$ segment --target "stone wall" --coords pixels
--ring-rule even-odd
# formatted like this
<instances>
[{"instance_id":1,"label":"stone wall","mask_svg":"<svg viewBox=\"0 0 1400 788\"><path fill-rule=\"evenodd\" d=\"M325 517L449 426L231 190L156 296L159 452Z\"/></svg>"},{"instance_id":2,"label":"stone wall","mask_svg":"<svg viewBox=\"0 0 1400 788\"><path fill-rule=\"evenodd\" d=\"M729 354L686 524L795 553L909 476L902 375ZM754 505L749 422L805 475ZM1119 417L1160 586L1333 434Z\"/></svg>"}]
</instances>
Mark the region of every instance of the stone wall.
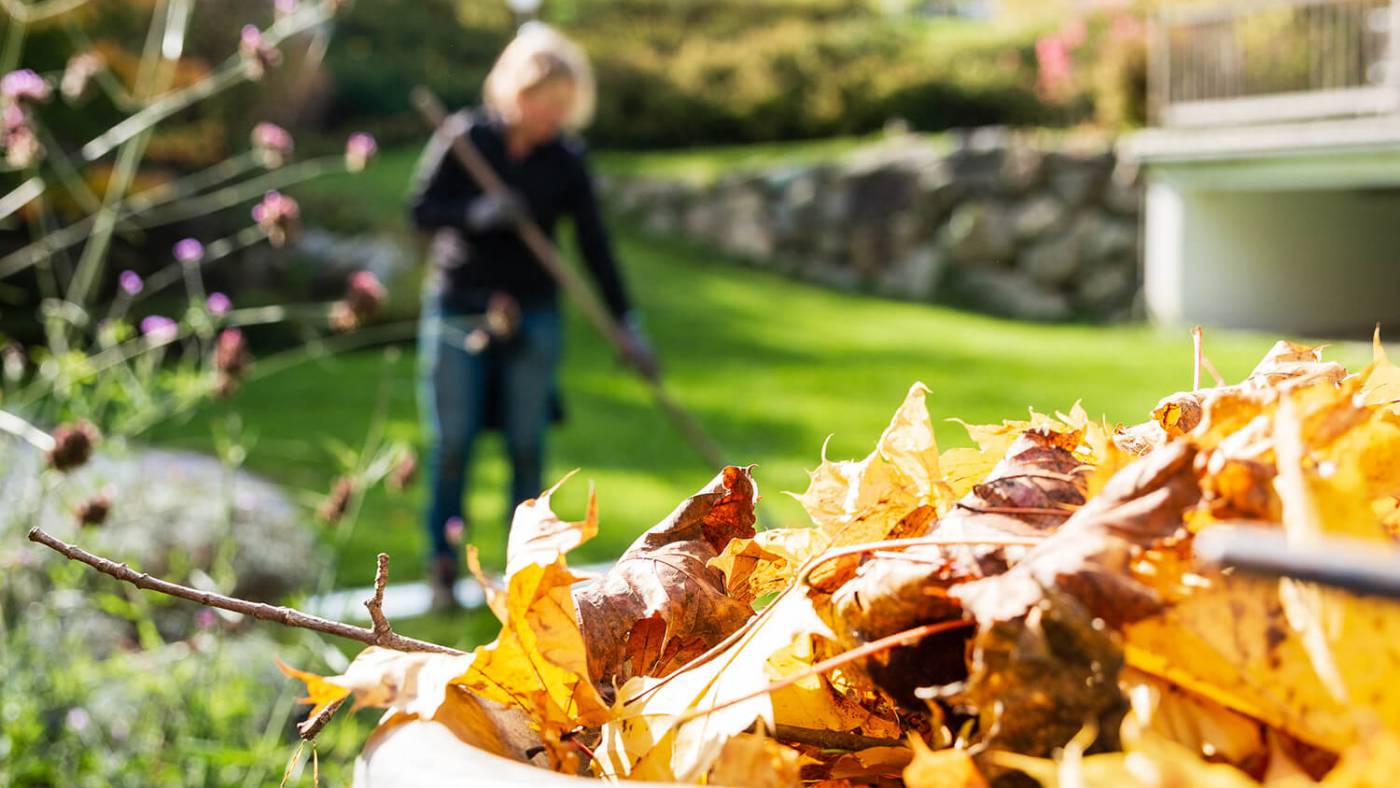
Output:
<instances>
[{"instance_id":1,"label":"stone wall","mask_svg":"<svg viewBox=\"0 0 1400 788\"><path fill-rule=\"evenodd\" d=\"M645 179L605 178L602 189L613 208L655 233L681 234L758 265L831 286L913 300L945 302L1021 319L1062 320L1080 317L1119 321L1138 315L1141 285L1139 245L1140 188L1135 168L1115 159L1110 141L1070 147L996 129L981 129L956 135L952 150L938 151L925 142L896 138L865 150L840 163L785 167L727 177L708 185Z\"/></svg>"}]
</instances>

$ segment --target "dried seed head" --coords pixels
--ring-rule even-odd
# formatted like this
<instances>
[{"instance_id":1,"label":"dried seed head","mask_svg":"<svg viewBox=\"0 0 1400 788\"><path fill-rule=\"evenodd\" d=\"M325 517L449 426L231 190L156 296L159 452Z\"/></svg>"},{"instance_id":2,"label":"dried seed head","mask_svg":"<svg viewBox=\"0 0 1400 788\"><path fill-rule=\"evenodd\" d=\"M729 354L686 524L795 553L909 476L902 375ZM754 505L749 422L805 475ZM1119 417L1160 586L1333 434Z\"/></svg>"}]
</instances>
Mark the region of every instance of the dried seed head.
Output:
<instances>
[{"instance_id":1,"label":"dried seed head","mask_svg":"<svg viewBox=\"0 0 1400 788\"><path fill-rule=\"evenodd\" d=\"M216 342L213 359L213 365L216 375L215 391L221 396L229 396L235 392L246 373L252 359L246 338L241 331L235 328L227 328L221 332Z\"/></svg>"},{"instance_id":2,"label":"dried seed head","mask_svg":"<svg viewBox=\"0 0 1400 788\"><path fill-rule=\"evenodd\" d=\"M63 472L79 467L87 462L100 439L97 429L89 422L84 419L75 422L61 425L53 431L54 447L47 453L47 460L50 467Z\"/></svg>"},{"instance_id":3,"label":"dried seed head","mask_svg":"<svg viewBox=\"0 0 1400 788\"><path fill-rule=\"evenodd\" d=\"M81 526L99 526L104 524L110 512L111 506L111 498L106 494L97 494L74 506L73 513Z\"/></svg>"},{"instance_id":4,"label":"dried seed head","mask_svg":"<svg viewBox=\"0 0 1400 788\"><path fill-rule=\"evenodd\" d=\"M349 476L341 476L336 481L326 499L318 510L318 517L328 523L337 523L344 517L355 491L355 483L353 478Z\"/></svg>"}]
</instances>

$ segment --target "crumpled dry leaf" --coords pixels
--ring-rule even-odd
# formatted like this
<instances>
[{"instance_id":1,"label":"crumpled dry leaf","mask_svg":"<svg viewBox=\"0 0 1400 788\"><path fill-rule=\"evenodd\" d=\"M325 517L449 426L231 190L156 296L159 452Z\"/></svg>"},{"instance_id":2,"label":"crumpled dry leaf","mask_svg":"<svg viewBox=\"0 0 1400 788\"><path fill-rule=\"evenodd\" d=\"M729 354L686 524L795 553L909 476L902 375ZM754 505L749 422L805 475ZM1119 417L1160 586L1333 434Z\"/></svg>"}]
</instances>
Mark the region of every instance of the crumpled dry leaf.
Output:
<instances>
[{"instance_id":1,"label":"crumpled dry leaf","mask_svg":"<svg viewBox=\"0 0 1400 788\"><path fill-rule=\"evenodd\" d=\"M827 546L840 546L903 536L897 528L910 512L922 506L932 506L941 511L953 502L954 497L941 472L938 448L925 402L928 389L921 383L915 383L871 454L861 461L830 462L823 453L822 464L811 474L811 482L805 493L797 497L828 541Z\"/></svg>"},{"instance_id":2,"label":"crumpled dry leaf","mask_svg":"<svg viewBox=\"0 0 1400 788\"><path fill-rule=\"evenodd\" d=\"M804 596L787 592L755 619L721 652L703 662L695 662L665 678L635 677L619 688L611 719L604 724L596 752L599 771L602 777L666 781L699 779L715 762L727 741L760 720L769 731L779 722L808 725L807 721L777 720L772 697L761 692L770 684L769 658L806 636L833 637ZM714 712L686 718L691 715L755 693L759 694Z\"/></svg>"},{"instance_id":3,"label":"crumpled dry leaf","mask_svg":"<svg viewBox=\"0 0 1400 788\"><path fill-rule=\"evenodd\" d=\"M730 739L724 746L706 778L705 785L739 788L792 788L799 785L802 757L800 753L765 736L745 733L740 733Z\"/></svg>"},{"instance_id":4,"label":"crumpled dry leaf","mask_svg":"<svg viewBox=\"0 0 1400 788\"><path fill-rule=\"evenodd\" d=\"M670 516L638 538L604 576L575 590L574 597L587 639L589 667L593 680L606 688L635 676L662 676L709 649L741 626L754 613L748 602L727 596L723 573L707 564L736 539L754 537L754 509L758 494L749 469L728 466L702 490L681 504Z\"/></svg>"},{"instance_id":5,"label":"crumpled dry leaf","mask_svg":"<svg viewBox=\"0 0 1400 788\"><path fill-rule=\"evenodd\" d=\"M856 645L923 624L963 617L962 606L948 593L956 585L1002 573L1028 552L1025 547L926 545L875 557L859 567L856 576L833 593L829 622L847 645ZM929 538L967 539L1041 536L1058 527L1083 500L1084 471L1074 453L1080 434L1031 429L1009 444L1002 461L937 523ZM966 631L949 631L894 650L866 667L876 682L910 707L921 707L912 694L917 687L959 681L967 675L962 645L971 634Z\"/></svg>"},{"instance_id":6,"label":"crumpled dry leaf","mask_svg":"<svg viewBox=\"0 0 1400 788\"><path fill-rule=\"evenodd\" d=\"M803 563L820 552L828 541L822 531L809 527L795 527L766 530L758 533L753 538L733 538L719 556L709 561L708 565L724 573L726 590L729 596L744 604L752 604L755 599L780 591L793 583L797 572Z\"/></svg>"},{"instance_id":7,"label":"crumpled dry leaf","mask_svg":"<svg viewBox=\"0 0 1400 788\"><path fill-rule=\"evenodd\" d=\"M505 600L506 615L496 640L473 651L471 665L452 682L462 685L480 697L522 709L538 728L553 765L561 771L576 772L582 764L579 750L561 738L576 727L599 725L609 712L589 676L588 651L571 589L578 579L568 568L563 554L597 533L596 502L591 495L585 520L567 523L553 513L549 500L569 475L548 490L516 508L508 546Z\"/></svg>"}]
</instances>

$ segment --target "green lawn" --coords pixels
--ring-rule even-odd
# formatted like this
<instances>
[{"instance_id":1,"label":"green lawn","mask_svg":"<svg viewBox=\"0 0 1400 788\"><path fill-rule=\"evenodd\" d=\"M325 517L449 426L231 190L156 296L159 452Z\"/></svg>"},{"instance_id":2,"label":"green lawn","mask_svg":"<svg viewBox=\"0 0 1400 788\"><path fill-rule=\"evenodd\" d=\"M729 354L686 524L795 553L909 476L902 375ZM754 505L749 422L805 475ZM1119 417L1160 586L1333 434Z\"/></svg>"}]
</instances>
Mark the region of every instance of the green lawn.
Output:
<instances>
[{"instance_id":1,"label":"green lawn","mask_svg":"<svg viewBox=\"0 0 1400 788\"><path fill-rule=\"evenodd\" d=\"M802 509L781 491L801 491L828 435L832 459L865 456L911 384L919 379L931 387L930 405L942 446L967 444L962 429L947 418L984 422L1024 416L1028 406L1051 412L1081 400L1090 413L1126 423L1143 419L1159 397L1191 385L1190 334L1141 326L1037 325L1017 323L930 306L836 293L728 261L711 251L618 228L619 255L663 361L670 388L738 463L754 463L771 526L804 523ZM549 478L579 467L583 471L558 496L556 508L563 516L580 516L590 483L598 490L602 526L598 538L578 550L577 561L607 560L712 476L652 405L646 388L616 365L601 341L574 314L563 378L569 421L551 435ZM421 445L415 402L413 348L387 360L382 350L357 352L281 371L248 385L235 401L247 433L257 439L247 465L311 499L324 493L336 474L329 444L362 444L382 383L388 396L386 434ZM371 490L339 566L338 585L369 583L378 550L393 554L395 580L421 576L423 485L398 498ZM489 566L503 563L507 470L495 435L480 445L469 504L476 524L472 536ZM379 216L401 217L401 194L414 153L394 150L360 180L329 179L301 193L305 200L328 203L354 183L358 198L338 201ZM1272 343L1272 337L1210 333L1206 343L1210 359L1232 380L1243 376ZM199 448L212 446L211 425L224 417L221 405L163 427L153 436L160 443ZM1344 347L1338 351L1348 363L1365 362L1365 348Z\"/></svg>"}]
</instances>

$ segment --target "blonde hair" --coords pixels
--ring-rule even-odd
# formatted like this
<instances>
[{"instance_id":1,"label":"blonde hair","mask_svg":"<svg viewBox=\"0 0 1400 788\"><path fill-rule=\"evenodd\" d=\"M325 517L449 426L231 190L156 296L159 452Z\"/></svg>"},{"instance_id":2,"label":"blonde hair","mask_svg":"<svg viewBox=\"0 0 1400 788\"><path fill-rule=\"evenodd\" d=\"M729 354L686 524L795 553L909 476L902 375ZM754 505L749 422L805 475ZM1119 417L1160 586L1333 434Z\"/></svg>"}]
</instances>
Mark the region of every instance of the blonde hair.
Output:
<instances>
[{"instance_id":1,"label":"blonde hair","mask_svg":"<svg viewBox=\"0 0 1400 788\"><path fill-rule=\"evenodd\" d=\"M586 55L577 44L547 25L539 22L529 22L522 26L514 39L506 46L488 74L483 85L483 102L488 109L508 119L515 116L519 94L557 79L567 79L574 85L574 103L564 123L567 128L578 131L592 120L596 102L596 89L591 67Z\"/></svg>"}]
</instances>

